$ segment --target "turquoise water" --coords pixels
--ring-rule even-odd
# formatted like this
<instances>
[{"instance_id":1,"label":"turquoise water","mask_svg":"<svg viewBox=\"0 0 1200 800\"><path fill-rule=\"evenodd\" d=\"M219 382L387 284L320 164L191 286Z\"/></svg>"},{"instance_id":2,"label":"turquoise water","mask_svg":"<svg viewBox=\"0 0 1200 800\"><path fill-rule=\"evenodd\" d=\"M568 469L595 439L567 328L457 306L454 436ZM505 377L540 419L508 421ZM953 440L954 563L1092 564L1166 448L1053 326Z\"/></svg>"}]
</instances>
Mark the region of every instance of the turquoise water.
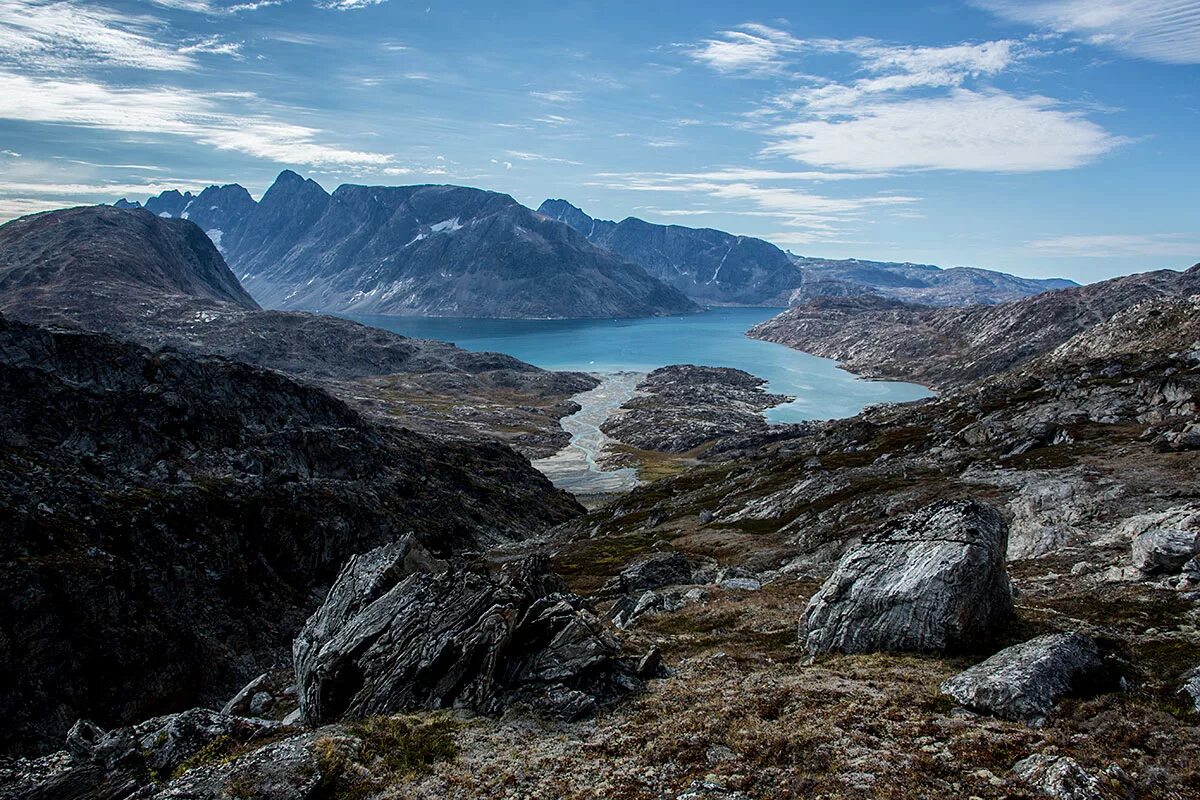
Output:
<instances>
[{"instance_id":1,"label":"turquoise water","mask_svg":"<svg viewBox=\"0 0 1200 800\"><path fill-rule=\"evenodd\" d=\"M791 422L852 416L869 404L907 401L929 396L929 390L915 384L861 380L836 367L836 363L772 343L753 340L744 335L747 329L783 310L760 308L715 308L700 314L626 320L513 320L429 318L370 315L356 316L359 321L409 336L447 341L469 350L503 352L546 369L595 372L646 371L670 364L691 364L739 368L767 380L769 391L795 396L797 400L766 412L771 422Z\"/></svg>"}]
</instances>

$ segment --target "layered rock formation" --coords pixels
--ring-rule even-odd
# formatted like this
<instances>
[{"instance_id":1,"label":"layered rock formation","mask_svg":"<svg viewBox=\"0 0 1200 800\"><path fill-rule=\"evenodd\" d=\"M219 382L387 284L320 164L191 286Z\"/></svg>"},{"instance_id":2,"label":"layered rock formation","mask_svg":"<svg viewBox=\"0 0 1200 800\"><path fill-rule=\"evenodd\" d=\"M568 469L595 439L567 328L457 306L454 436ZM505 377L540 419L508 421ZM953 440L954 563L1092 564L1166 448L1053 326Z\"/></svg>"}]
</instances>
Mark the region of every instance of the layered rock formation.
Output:
<instances>
[{"instance_id":1,"label":"layered rock formation","mask_svg":"<svg viewBox=\"0 0 1200 800\"><path fill-rule=\"evenodd\" d=\"M511 563L491 575L485 566L435 562L411 538L403 539L350 560L340 573L323 605L310 618L295 640L294 653L301 712L309 724L418 709L465 708L492 714L520 702L568 720L584 716L641 686L632 666L621 659L619 647L589 610L547 573L544 558Z\"/></svg>"}]
</instances>

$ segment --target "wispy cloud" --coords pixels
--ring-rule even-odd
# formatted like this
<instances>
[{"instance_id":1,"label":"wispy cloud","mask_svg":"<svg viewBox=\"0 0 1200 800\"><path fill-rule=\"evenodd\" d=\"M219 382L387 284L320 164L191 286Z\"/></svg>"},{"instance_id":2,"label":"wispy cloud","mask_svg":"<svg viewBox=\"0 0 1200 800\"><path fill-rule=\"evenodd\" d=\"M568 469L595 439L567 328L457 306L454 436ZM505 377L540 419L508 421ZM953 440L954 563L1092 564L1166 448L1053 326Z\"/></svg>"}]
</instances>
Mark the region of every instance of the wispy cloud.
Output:
<instances>
[{"instance_id":1,"label":"wispy cloud","mask_svg":"<svg viewBox=\"0 0 1200 800\"><path fill-rule=\"evenodd\" d=\"M0 60L19 65L25 69L59 69L82 62L163 71L184 70L196 66L191 55L180 51L175 45L159 41L153 35L162 25L151 17L122 15L109 9L63 0L48 3L44 0L0 0Z\"/></svg>"},{"instance_id":2,"label":"wispy cloud","mask_svg":"<svg viewBox=\"0 0 1200 800\"><path fill-rule=\"evenodd\" d=\"M222 3L211 0L148 0L152 3L161 7L207 14L225 15L258 10L264 8L281 5L288 0L252 0L245 2Z\"/></svg>"},{"instance_id":3,"label":"wispy cloud","mask_svg":"<svg viewBox=\"0 0 1200 800\"><path fill-rule=\"evenodd\" d=\"M1200 64L1200 3L1195 0L974 0L974 4L989 10L1009 20L1034 25L1063 34L1075 35L1094 45L1110 48L1127 55L1173 64Z\"/></svg>"},{"instance_id":4,"label":"wispy cloud","mask_svg":"<svg viewBox=\"0 0 1200 800\"><path fill-rule=\"evenodd\" d=\"M549 103L562 104L572 104L578 102L580 97L578 92L570 90L555 90L553 91L530 91L529 96L535 99Z\"/></svg>"},{"instance_id":5,"label":"wispy cloud","mask_svg":"<svg viewBox=\"0 0 1200 800\"><path fill-rule=\"evenodd\" d=\"M0 118L29 122L53 123L156 136L178 136L221 150L239 152L285 164L320 165L386 165L394 159L388 154L355 150L324 142L324 131L261 113L262 99L250 93L223 93L201 92L171 87L117 87L85 80L46 80L0 71Z\"/></svg>"},{"instance_id":6,"label":"wispy cloud","mask_svg":"<svg viewBox=\"0 0 1200 800\"><path fill-rule=\"evenodd\" d=\"M554 157L532 152L511 150L505 152L509 157L523 161L534 161L577 166L581 165L581 162L564 158Z\"/></svg>"},{"instance_id":7,"label":"wispy cloud","mask_svg":"<svg viewBox=\"0 0 1200 800\"><path fill-rule=\"evenodd\" d=\"M382 4L388 0L318 0L316 5L321 8L342 11L346 11L362 9Z\"/></svg>"},{"instance_id":8,"label":"wispy cloud","mask_svg":"<svg viewBox=\"0 0 1200 800\"><path fill-rule=\"evenodd\" d=\"M790 186L765 185L746 176L757 174L765 181L781 180L778 176L792 173L746 170L727 170L702 173L604 173L597 175L598 181L589 184L609 189L655 193L673 193L692 196L704 196L716 200L729 201L733 211L720 210L722 214L773 218L782 226L806 232L813 240L831 238L845 224L872 210L903 207L919 202L919 198L900 194L886 194L840 197L826 196ZM674 209L676 216L685 213L686 209Z\"/></svg>"},{"instance_id":9,"label":"wispy cloud","mask_svg":"<svg viewBox=\"0 0 1200 800\"><path fill-rule=\"evenodd\" d=\"M1171 257L1178 256L1200 262L1200 238L1193 234L1094 234L1090 235L1067 235L1036 240L1028 243L1030 249L1044 256L1075 258L1097 258L1155 256Z\"/></svg>"},{"instance_id":10,"label":"wispy cloud","mask_svg":"<svg viewBox=\"0 0 1200 800\"><path fill-rule=\"evenodd\" d=\"M224 55L240 58L242 43L238 42L227 41L218 36L208 36L181 44L178 51L182 54L202 53Z\"/></svg>"},{"instance_id":11,"label":"wispy cloud","mask_svg":"<svg viewBox=\"0 0 1200 800\"><path fill-rule=\"evenodd\" d=\"M549 114L538 117L534 117L533 121L555 126L560 126L569 124L573 121L569 118L564 116L552 114Z\"/></svg>"},{"instance_id":12,"label":"wispy cloud","mask_svg":"<svg viewBox=\"0 0 1200 800\"><path fill-rule=\"evenodd\" d=\"M718 32L716 38L708 39L686 50L690 57L720 72L730 74L766 74L778 72L784 66L788 55L804 49L805 43L784 31L755 23L746 23L735 29Z\"/></svg>"}]
</instances>

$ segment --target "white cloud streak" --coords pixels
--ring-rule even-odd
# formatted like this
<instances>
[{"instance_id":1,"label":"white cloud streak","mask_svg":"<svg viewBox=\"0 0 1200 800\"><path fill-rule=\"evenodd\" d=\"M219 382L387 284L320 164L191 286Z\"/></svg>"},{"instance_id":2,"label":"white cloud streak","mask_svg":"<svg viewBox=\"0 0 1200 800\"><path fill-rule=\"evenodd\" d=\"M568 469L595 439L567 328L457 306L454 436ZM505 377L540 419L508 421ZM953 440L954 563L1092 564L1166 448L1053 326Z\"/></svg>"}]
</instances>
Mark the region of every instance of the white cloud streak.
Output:
<instances>
[{"instance_id":1,"label":"white cloud streak","mask_svg":"<svg viewBox=\"0 0 1200 800\"><path fill-rule=\"evenodd\" d=\"M0 0L0 59L27 68L58 70L80 63L94 63L161 71L177 71L195 67L195 61L176 47L156 40L152 35L160 26L156 20L143 16L124 16L108 9L60 0L52 3L41 0Z\"/></svg>"},{"instance_id":2,"label":"white cloud streak","mask_svg":"<svg viewBox=\"0 0 1200 800\"><path fill-rule=\"evenodd\" d=\"M1193 234L1094 234L1090 235L1067 235L1036 240L1028 243L1030 249L1042 255L1053 257L1078 258L1146 257L1152 256L1167 257L1182 257L1200 262L1200 240Z\"/></svg>"},{"instance_id":3,"label":"white cloud streak","mask_svg":"<svg viewBox=\"0 0 1200 800\"><path fill-rule=\"evenodd\" d=\"M178 136L224 151L235 151L281 163L317 166L342 165L385 165L394 160L390 155L344 148L320 141L322 130L291 123L258 112L229 107L239 103L251 108L263 106L261 99L250 93L211 93L168 87L122 88L89 81L46 80L0 71L0 118L26 122L62 124L155 136Z\"/></svg>"},{"instance_id":4,"label":"white cloud streak","mask_svg":"<svg viewBox=\"0 0 1200 800\"><path fill-rule=\"evenodd\" d=\"M975 0L975 4L1011 21L1033 25L1062 34L1074 35L1093 45L1109 48L1126 55L1172 64L1200 64L1200 3L1195 0Z\"/></svg>"}]
</instances>

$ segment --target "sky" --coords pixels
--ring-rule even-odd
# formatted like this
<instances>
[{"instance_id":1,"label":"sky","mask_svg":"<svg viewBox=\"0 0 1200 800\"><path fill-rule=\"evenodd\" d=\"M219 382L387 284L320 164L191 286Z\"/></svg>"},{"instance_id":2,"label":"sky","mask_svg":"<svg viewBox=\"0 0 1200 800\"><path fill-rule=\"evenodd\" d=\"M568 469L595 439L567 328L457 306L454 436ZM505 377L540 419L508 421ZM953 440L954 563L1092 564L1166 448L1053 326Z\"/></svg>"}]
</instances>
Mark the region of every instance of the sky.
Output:
<instances>
[{"instance_id":1,"label":"sky","mask_svg":"<svg viewBox=\"0 0 1200 800\"><path fill-rule=\"evenodd\" d=\"M1200 0L990 0L794 2L626 2L453 2L397 0L0 0L0 220L47 209L237 181L258 197L285 167L325 185L455 183L504 192L535 208L546 197L563 197L596 217L715 228L765 238L798 254L986 267L1032 277L1062 276L1085 282L1161 267L1186 268L1200 258Z\"/></svg>"}]
</instances>

